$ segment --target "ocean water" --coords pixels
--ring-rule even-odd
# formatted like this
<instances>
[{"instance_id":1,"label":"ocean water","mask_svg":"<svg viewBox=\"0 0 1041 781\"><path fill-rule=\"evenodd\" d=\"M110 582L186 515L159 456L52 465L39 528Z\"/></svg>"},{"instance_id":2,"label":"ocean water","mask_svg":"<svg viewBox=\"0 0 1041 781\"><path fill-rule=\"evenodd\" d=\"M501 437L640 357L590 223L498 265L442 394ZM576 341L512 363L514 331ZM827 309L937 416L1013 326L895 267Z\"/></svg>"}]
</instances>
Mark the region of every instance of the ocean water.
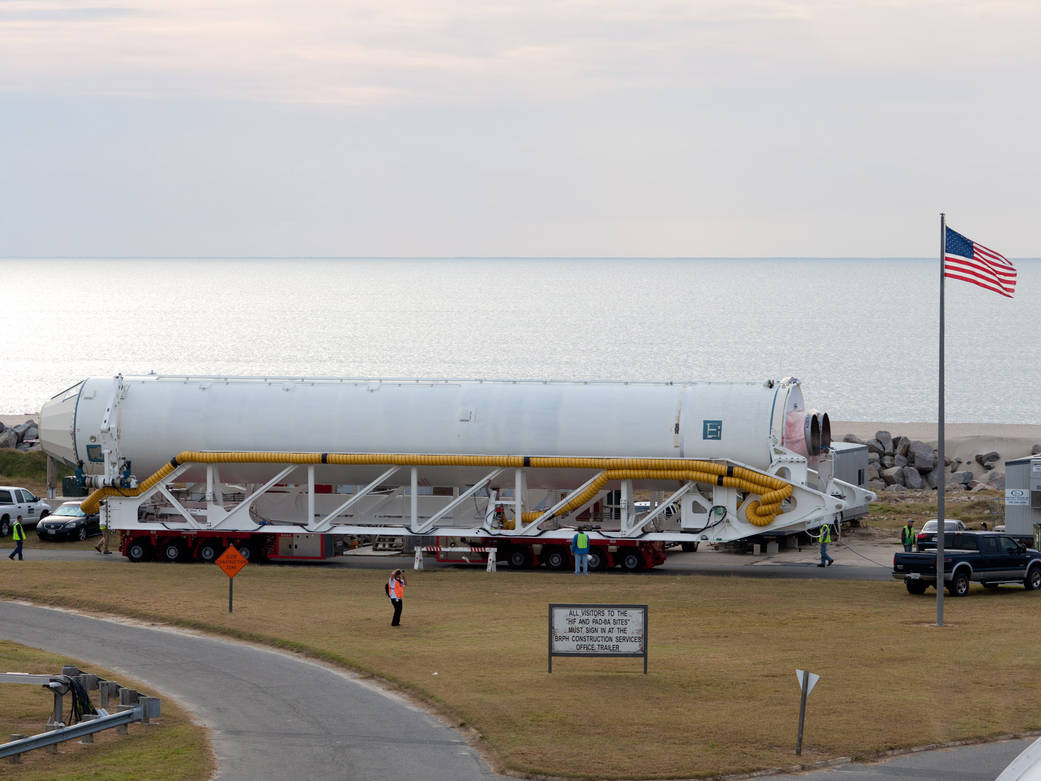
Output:
<instances>
[{"instance_id":1,"label":"ocean water","mask_svg":"<svg viewBox=\"0 0 1041 781\"><path fill-rule=\"evenodd\" d=\"M792 376L802 379L807 402L838 420L932 421L937 411L939 270L937 260L855 259L155 259L28 260L0 259L0 413L34 413L46 399L85 377L141 373L390 377L681 380L754 380ZM1012 301L963 282L946 282L946 419L951 422L1041 423L1041 371L1037 333L1041 319L1041 261L1019 261L1018 295Z\"/></svg>"}]
</instances>

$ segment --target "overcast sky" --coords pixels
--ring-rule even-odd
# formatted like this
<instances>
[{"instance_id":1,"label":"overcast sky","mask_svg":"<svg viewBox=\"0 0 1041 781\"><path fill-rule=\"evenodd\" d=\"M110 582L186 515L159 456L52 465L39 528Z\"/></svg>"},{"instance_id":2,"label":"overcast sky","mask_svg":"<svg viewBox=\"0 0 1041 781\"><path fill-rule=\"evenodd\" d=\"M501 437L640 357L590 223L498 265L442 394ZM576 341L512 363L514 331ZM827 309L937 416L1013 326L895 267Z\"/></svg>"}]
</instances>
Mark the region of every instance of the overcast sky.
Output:
<instances>
[{"instance_id":1,"label":"overcast sky","mask_svg":"<svg viewBox=\"0 0 1041 781\"><path fill-rule=\"evenodd\" d=\"M0 256L16 256L936 256L939 212L946 209L952 227L1013 257L1041 257L1037 220L1041 125L1041 5L1036 0L848 1L446 0L100 0L0 0Z\"/></svg>"}]
</instances>

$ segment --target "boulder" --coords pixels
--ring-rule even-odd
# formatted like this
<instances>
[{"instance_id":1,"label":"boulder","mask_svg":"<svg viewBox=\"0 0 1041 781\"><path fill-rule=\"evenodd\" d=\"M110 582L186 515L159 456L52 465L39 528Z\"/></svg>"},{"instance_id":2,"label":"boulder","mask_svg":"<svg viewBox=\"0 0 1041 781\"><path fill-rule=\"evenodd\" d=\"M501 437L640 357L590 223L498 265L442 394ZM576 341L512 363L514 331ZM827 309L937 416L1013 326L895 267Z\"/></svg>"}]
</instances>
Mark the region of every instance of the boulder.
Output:
<instances>
[{"instance_id":1,"label":"boulder","mask_svg":"<svg viewBox=\"0 0 1041 781\"><path fill-rule=\"evenodd\" d=\"M892 457L894 466L907 466L909 462L907 458L903 455L899 454L896 454Z\"/></svg>"},{"instance_id":2,"label":"boulder","mask_svg":"<svg viewBox=\"0 0 1041 781\"><path fill-rule=\"evenodd\" d=\"M852 434L845 434L842 440L844 442L858 444L865 444L864 440Z\"/></svg>"},{"instance_id":3,"label":"boulder","mask_svg":"<svg viewBox=\"0 0 1041 781\"><path fill-rule=\"evenodd\" d=\"M945 459L946 465L950 466L950 471L953 473L957 472L962 463L961 459L955 459L951 460L949 459Z\"/></svg>"},{"instance_id":4,"label":"boulder","mask_svg":"<svg viewBox=\"0 0 1041 781\"><path fill-rule=\"evenodd\" d=\"M925 484L919 471L916 467L907 466L902 468L902 483L907 487L913 489L919 489L924 488Z\"/></svg>"},{"instance_id":5,"label":"boulder","mask_svg":"<svg viewBox=\"0 0 1041 781\"><path fill-rule=\"evenodd\" d=\"M951 476L951 482L956 484L965 485L969 483L973 480L973 473L970 471L959 471L953 473Z\"/></svg>"},{"instance_id":6,"label":"boulder","mask_svg":"<svg viewBox=\"0 0 1041 781\"><path fill-rule=\"evenodd\" d=\"M1 421L0 422L0 433L1 433L6 429L6 425Z\"/></svg>"},{"instance_id":7,"label":"boulder","mask_svg":"<svg viewBox=\"0 0 1041 781\"><path fill-rule=\"evenodd\" d=\"M885 454L892 455L894 451L893 448L893 440L892 435L887 431L881 430L876 432L875 436L875 440L879 442L882 447Z\"/></svg>"},{"instance_id":8,"label":"boulder","mask_svg":"<svg viewBox=\"0 0 1041 781\"><path fill-rule=\"evenodd\" d=\"M904 468L902 467L891 467L886 469L881 470L880 475L883 481L888 485L899 484L903 485L903 479L902 475Z\"/></svg>"},{"instance_id":9,"label":"boulder","mask_svg":"<svg viewBox=\"0 0 1041 781\"><path fill-rule=\"evenodd\" d=\"M878 467L869 465L867 472L867 478L869 481L876 480L880 480L880 473Z\"/></svg>"},{"instance_id":10,"label":"boulder","mask_svg":"<svg viewBox=\"0 0 1041 781\"><path fill-rule=\"evenodd\" d=\"M915 440L910 443L907 456L910 465L920 472L930 472L936 465L937 460L936 454L932 447L921 441Z\"/></svg>"},{"instance_id":11,"label":"boulder","mask_svg":"<svg viewBox=\"0 0 1041 781\"><path fill-rule=\"evenodd\" d=\"M903 492L906 490L903 486L898 483L894 483L886 486L882 491L889 493L898 493Z\"/></svg>"},{"instance_id":12,"label":"boulder","mask_svg":"<svg viewBox=\"0 0 1041 781\"><path fill-rule=\"evenodd\" d=\"M942 477L944 473L943 469L938 465L932 470L925 474L925 484L931 489L938 489Z\"/></svg>"},{"instance_id":13,"label":"boulder","mask_svg":"<svg viewBox=\"0 0 1041 781\"><path fill-rule=\"evenodd\" d=\"M869 480L866 484L866 488L876 493L885 489L887 485L881 480Z\"/></svg>"},{"instance_id":14,"label":"boulder","mask_svg":"<svg viewBox=\"0 0 1041 781\"><path fill-rule=\"evenodd\" d=\"M867 459L869 464L879 464L881 458L879 453L873 451L869 451L867 455Z\"/></svg>"},{"instance_id":15,"label":"boulder","mask_svg":"<svg viewBox=\"0 0 1041 781\"><path fill-rule=\"evenodd\" d=\"M989 487L995 490L1003 491L1005 488L1005 474L1000 472L993 471L987 475L986 482Z\"/></svg>"},{"instance_id":16,"label":"boulder","mask_svg":"<svg viewBox=\"0 0 1041 781\"><path fill-rule=\"evenodd\" d=\"M869 452L870 453L874 453L880 456L885 455L885 448L877 439L873 439L865 443Z\"/></svg>"},{"instance_id":17,"label":"boulder","mask_svg":"<svg viewBox=\"0 0 1041 781\"><path fill-rule=\"evenodd\" d=\"M996 451L991 451L985 454L975 454L975 462L986 469L991 469L996 462L1000 461L1001 455Z\"/></svg>"},{"instance_id":18,"label":"boulder","mask_svg":"<svg viewBox=\"0 0 1041 781\"><path fill-rule=\"evenodd\" d=\"M894 446L894 454L897 455L906 456L911 442L909 438L901 435L894 439L893 448Z\"/></svg>"},{"instance_id":19,"label":"boulder","mask_svg":"<svg viewBox=\"0 0 1041 781\"><path fill-rule=\"evenodd\" d=\"M29 427L24 430L21 437L23 442L27 441L36 440L39 438L38 426L33 422Z\"/></svg>"},{"instance_id":20,"label":"boulder","mask_svg":"<svg viewBox=\"0 0 1041 781\"><path fill-rule=\"evenodd\" d=\"M5 448L15 448L18 443L18 434L12 429L9 428L0 433L0 449Z\"/></svg>"},{"instance_id":21,"label":"boulder","mask_svg":"<svg viewBox=\"0 0 1041 781\"><path fill-rule=\"evenodd\" d=\"M890 455L883 455L880 460L881 466L884 468L889 468L895 466L894 457Z\"/></svg>"},{"instance_id":22,"label":"boulder","mask_svg":"<svg viewBox=\"0 0 1041 781\"><path fill-rule=\"evenodd\" d=\"M1034 444L1031 449L1031 455L1036 455L1041 454L1041 444ZM0 427L0 431L2 431L2 427Z\"/></svg>"}]
</instances>

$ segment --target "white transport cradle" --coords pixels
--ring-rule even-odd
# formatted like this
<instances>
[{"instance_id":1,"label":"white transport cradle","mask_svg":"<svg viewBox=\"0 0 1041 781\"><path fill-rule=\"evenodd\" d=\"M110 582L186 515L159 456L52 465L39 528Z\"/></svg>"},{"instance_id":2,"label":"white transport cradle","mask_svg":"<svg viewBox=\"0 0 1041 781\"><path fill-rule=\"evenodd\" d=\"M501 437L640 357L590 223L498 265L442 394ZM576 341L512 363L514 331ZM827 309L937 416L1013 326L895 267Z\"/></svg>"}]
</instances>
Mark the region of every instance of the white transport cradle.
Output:
<instances>
[{"instance_id":1,"label":"white transport cradle","mask_svg":"<svg viewBox=\"0 0 1041 781\"><path fill-rule=\"evenodd\" d=\"M104 501L110 527L117 530L342 535L450 536L463 538L565 540L580 526L596 541L636 540L666 542L731 541L757 535L794 533L840 520L844 509L866 506L874 494L835 477L828 416L805 408L799 380L748 382L596 382L164 376L122 376L86 379L43 404L39 435L47 455L81 469L95 492L84 506Z\"/></svg>"}]
</instances>

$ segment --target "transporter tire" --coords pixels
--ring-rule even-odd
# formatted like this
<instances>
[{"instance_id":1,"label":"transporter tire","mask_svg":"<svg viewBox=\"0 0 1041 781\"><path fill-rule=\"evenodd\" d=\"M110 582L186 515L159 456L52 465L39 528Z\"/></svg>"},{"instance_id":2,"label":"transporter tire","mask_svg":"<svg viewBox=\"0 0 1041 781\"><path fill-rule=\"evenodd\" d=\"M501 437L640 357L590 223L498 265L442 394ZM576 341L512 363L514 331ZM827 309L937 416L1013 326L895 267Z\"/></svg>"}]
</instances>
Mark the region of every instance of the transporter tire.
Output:
<instances>
[{"instance_id":1,"label":"transporter tire","mask_svg":"<svg viewBox=\"0 0 1041 781\"><path fill-rule=\"evenodd\" d=\"M639 551L634 549L624 551L619 553L618 557L621 568L626 571L631 572L639 571L643 568L644 564L643 558Z\"/></svg>"},{"instance_id":2,"label":"transporter tire","mask_svg":"<svg viewBox=\"0 0 1041 781\"><path fill-rule=\"evenodd\" d=\"M160 553L162 560L171 563L183 561L186 557L185 547L182 542L176 541L168 541L161 546Z\"/></svg>"},{"instance_id":3,"label":"transporter tire","mask_svg":"<svg viewBox=\"0 0 1041 781\"><path fill-rule=\"evenodd\" d=\"M698 549L698 542L681 542L681 550L684 552L696 552Z\"/></svg>"},{"instance_id":4,"label":"transporter tire","mask_svg":"<svg viewBox=\"0 0 1041 781\"><path fill-rule=\"evenodd\" d=\"M567 568L569 561L569 557L567 551L561 547L552 547L547 549L544 548L541 557L547 568L554 570L563 570Z\"/></svg>"},{"instance_id":5,"label":"transporter tire","mask_svg":"<svg viewBox=\"0 0 1041 781\"><path fill-rule=\"evenodd\" d=\"M256 557L252 547L248 544L244 543L237 543L235 546L244 559L248 561L253 561Z\"/></svg>"},{"instance_id":6,"label":"transporter tire","mask_svg":"<svg viewBox=\"0 0 1041 781\"><path fill-rule=\"evenodd\" d=\"M152 549L149 543L139 540L133 540L127 546L126 551L126 555L129 560L133 562L140 562L150 560L152 553Z\"/></svg>"},{"instance_id":7,"label":"transporter tire","mask_svg":"<svg viewBox=\"0 0 1041 781\"><path fill-rule=\"evenodd\" d=\"M531 566L532 559L530 551L526 548L514 547L510 549L508 556L508 561L511 568L520 569L527 568Z\"/></svg>"},{"instance_id":8,"label":"transporter tire","mask_svg":"<svg viewBox=\"0 0 1041 781\"><path fill-rule=\"evenodd\" d=\"M606 553L595 548L592 548L588 556L588 569L594 571L599 571L606 568L607 560Z\"/></svg>"},{"instance_id":9,"label":"transporter tire","mask_svg":"<svg viewBox=\"0 0 1041 781\"><path fill-rule=\"evenodd\" d=\"M196 558L199 562L206 563L213 563L221 553L219 545L214 542L205 542L199 546L196 554Z\"/></svg>"},{"instance_id":10,"label":"transporter tire","mask_svg":"<svg viewBox=\"0 0 1041 781\"><path fill-rule=\"evenodd\" d=\"M1029 569L1025 578L1024 579L1024 587L1028 590L1036 590L1041 589L1041 566L1035 565Z\"/></svg>"},{"instance_id":11,"label":"transporter tire","mask_svg":"<svg viewBox=\"0 0 1041 781\"><path fill-rule=\"evenodd\" d=\"M920 580L905 579L905 586L908 592L913 595L921 595L925 593L928 587L928 584Z\"/></svg>"},{"instance_id":12,"label":"transporter tire","mask_svg":"<svg viewBox=\"0 0 1041 781\"><path fill-rule=\"evenodd\" d=\"M967 595L969 591L970 582L969 577L965 572L957 572L954 576L949 587L950 594L954 597L963 597Z\"/></svg>"}]
</instances>

